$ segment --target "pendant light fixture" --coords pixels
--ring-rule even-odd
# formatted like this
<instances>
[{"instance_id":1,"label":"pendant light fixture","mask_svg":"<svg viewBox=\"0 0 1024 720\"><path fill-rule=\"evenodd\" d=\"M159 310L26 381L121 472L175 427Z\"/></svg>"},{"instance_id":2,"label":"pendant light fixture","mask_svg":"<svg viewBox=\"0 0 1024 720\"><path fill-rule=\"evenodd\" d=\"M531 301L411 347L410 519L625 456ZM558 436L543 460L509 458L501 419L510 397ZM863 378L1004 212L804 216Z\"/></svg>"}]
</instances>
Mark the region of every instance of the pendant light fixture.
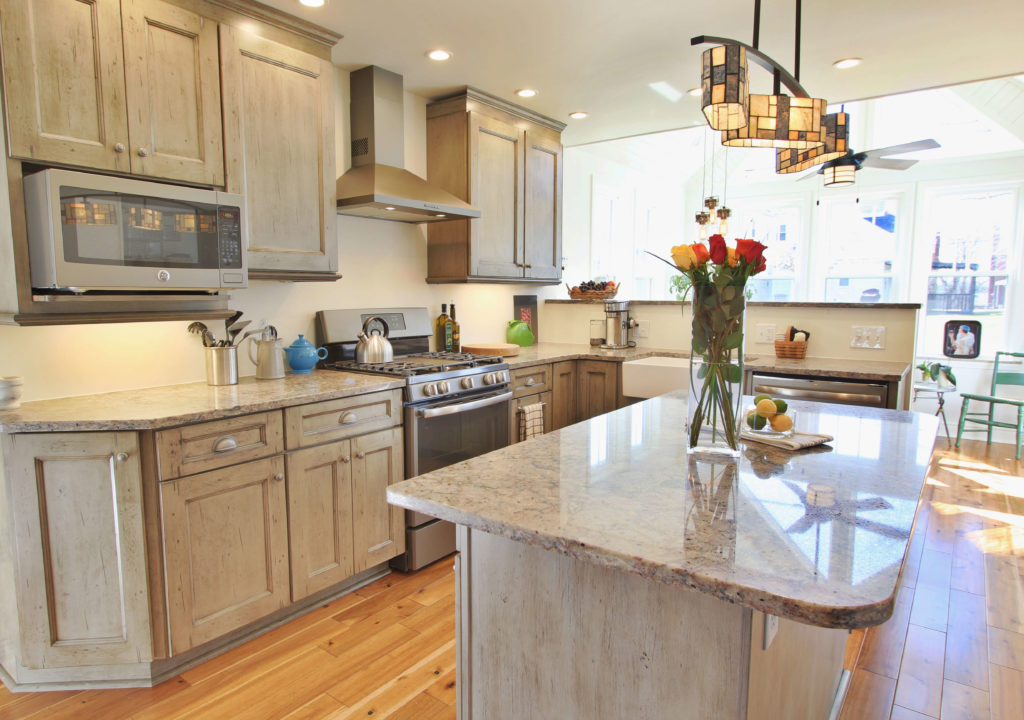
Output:
<instances>
[{"instance_id":1,"label":"pendant light fixture","mask_svg":"<svg viewBox=\"0 0 1024 720\"><path fill-rule=\"evenodd\" d=\"M808 150L784 149L777 150L776 163L776 173L785 174L801 172L816 165L843 157L848 151L849 115L844 112L825 114L822 119L823 145Z\"/></svg>"},{"instance_id":2,"label":"pendant light fixture","mask_svg":"<svg viewBox=\"0 0 1024 720\"><path fill-rule=\"evenodd\" d=\"M826 187L837 187L854 184L855 180L855 174L861 164L852 157L847 156L842 158L825 163L823 167L823 185Z\"/></svg>"},{"instance_id":3,"label":"pendant light fixture","mask_svg":"<svg viewBox=\"0 0 1024 720\"><path fill-rule=\"evenodd\" d=\"M747 60L746 48L738 45L722 45L702 52L701 74L702 108L710 128L718 130L735 129L746 125L748 109Z\"/></svg>"}]
</instances>

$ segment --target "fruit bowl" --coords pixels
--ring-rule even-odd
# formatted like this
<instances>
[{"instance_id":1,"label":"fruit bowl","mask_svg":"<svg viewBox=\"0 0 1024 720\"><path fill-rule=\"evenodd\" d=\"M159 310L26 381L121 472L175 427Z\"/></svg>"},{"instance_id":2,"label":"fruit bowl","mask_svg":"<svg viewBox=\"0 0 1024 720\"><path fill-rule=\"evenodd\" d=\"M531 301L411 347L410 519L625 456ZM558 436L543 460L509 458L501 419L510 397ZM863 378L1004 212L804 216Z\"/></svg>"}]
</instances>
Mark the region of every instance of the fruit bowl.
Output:
<instances>
[{"instance_id":1,"label":"fruit bowl","mask_svg":"<svg viewBox=\"0 0 1024 720\"><path fill-rule=\"evenodd\" d=\"M767 437L788 437L794 433L795 423L795 413L788 408L788 404L785 400L774 399L767 395L760 395L755 398L754 405L747 407L742 431Z\"/></svg>"},{"instance_id":2,"label":"fruit bowl","mask_svg":"<svg viewBox=\"0 0 1024 720\"><path fill-rule=\"evenodd\" d=\"M603 281L599 283L594 281L587 281L576 286L570 287L566 284L567 289L571 299L600 300L612 299L616 294L618 290L618 285L613 281Z\"/></svg>"}]
</instances>

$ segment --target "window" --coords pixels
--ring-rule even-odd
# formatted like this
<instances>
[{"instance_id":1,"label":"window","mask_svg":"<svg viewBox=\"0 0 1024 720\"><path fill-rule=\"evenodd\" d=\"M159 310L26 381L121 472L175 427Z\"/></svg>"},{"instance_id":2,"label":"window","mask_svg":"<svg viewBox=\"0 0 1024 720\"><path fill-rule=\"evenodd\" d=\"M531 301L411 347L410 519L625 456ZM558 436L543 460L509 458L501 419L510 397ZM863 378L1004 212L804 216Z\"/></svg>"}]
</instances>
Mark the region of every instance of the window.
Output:
<instances>
[{"instance_id":1,"label":"window","mask_svg":"<svg viewBox=\"0 0 1024 720\"><path fill-rule=\"evenodd\" d=\"M844 196L822 200L820 214L822 229L819 235L823 240L819 253L824 287L818 291L825 302L893 302L899 299L894 284L894 266L899 263L901 244L900 240L901 198L895 194L875 196Z\"/></svg>"},{"instance_id":2,"label":"window","mask_svg":"<svg viewBox=\"0 0 1024 720\"><path fill-rule=\"evenodd\" d=\"M920 354L942 356L945 323L954 319L977 320L982 324L983 355L989 355L1008 345L1006 317L1017 199L1017 188L959 190L933 194L927 199L918 246L917 271L927 273L925 300L919 342Z\"/></svg>"},{"instance_id":3,"label":"window","mask_svg":"<svg viewBox=\"0 0 1024 720\"><path fill-rule=\"evenodd\" d=\"M801 260L800 249L804 244L804 209L800 200L767 201L735 200L734 217L729 221L730 231L727 238L732 245L732 238L751 238L765 244L766 270L750 279L747 285L753 301L793 301L798 299L797 274Z\"/></svg>"}]
</instances>

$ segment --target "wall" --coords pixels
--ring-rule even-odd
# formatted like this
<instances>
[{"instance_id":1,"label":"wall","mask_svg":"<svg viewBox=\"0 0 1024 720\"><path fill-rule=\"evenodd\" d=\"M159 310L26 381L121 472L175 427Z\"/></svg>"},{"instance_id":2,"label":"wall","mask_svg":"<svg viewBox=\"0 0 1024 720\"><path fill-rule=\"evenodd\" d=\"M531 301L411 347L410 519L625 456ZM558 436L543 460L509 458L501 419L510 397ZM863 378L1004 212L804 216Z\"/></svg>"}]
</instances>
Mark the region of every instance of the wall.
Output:
<instances>
[{"instance_id":1,"label":"wall","mask_svg":"<svg viewBox=\"0 0 1024 720\"><path fill-rule=\"evenodd\" d=\"M440 303L455 301L464 342L504 342L504 326L512 318L514 294L536 294L542 297L564 297L564 287L511 284L427 285L425 227L338 215L338 228L341 280L335 283L299 283L252 281L249 288L231 293L231 308L244 311L244 319L274 324L288 344L301 332L313 338L315 310L377 306L426 306L432 316L440 312ZM205 380L204 357L197 337L186 334L187 321L42 327L0 326L0 376L19 375L25 379L24 401ZM426 176L426 99L405 93L405 156L407 170ZM349 168L348 97L348 73L337 69L336 118L337 168ZM240 375L252 375L255 369L248 359L240 359ZM5 194L0 194L0 220L10 211ZM215 323L214 334L224 336L223 323ZM10 241L0 237L0 247Z\"/></svg>"}]
</instances>

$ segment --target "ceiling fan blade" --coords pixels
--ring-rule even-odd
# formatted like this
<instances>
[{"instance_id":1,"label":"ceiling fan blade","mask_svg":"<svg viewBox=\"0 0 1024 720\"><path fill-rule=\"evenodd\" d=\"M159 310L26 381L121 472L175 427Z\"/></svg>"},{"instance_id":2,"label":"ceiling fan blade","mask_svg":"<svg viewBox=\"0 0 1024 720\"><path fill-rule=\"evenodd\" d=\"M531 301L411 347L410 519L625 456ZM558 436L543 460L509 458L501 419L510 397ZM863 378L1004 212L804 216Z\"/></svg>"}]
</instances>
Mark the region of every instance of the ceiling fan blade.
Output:
<instances>
[{"instance_id":1,"label":"ceiling fan blade","mask_svg":"<svg viewBox=\"0 0 1024 720\"><path fill-rule=\"evenodd\" d=\"M797 182L803 181L815 178L821 174L821 170L816 170L806 173L797 179Z\"/></svg>"},{"instance_id":2,"label":"ceiling fan blade","mask_svg":"<svg viewBox=\"0 0 1024 720\"><path fill-rule=\"evenodd\" d=\"M918 160L905 159L873 158L869 157L862 162L862 167L866 168L870 167L875 168L893 170L905 170L916 164Z\"/></svg>"},{"instance_id":3,"label":"ceiling fan blade","mask_svg":"<svg viewBox=\"0 0 1024 720\"><path fill-rule=\"evenodd\" d=\"M868 158L874 158L897 154L913 152L937 148L941 147L939 143L933 139L927 139L908 143L870 150L863 154Z\"/></svg>"}]
</instances>

